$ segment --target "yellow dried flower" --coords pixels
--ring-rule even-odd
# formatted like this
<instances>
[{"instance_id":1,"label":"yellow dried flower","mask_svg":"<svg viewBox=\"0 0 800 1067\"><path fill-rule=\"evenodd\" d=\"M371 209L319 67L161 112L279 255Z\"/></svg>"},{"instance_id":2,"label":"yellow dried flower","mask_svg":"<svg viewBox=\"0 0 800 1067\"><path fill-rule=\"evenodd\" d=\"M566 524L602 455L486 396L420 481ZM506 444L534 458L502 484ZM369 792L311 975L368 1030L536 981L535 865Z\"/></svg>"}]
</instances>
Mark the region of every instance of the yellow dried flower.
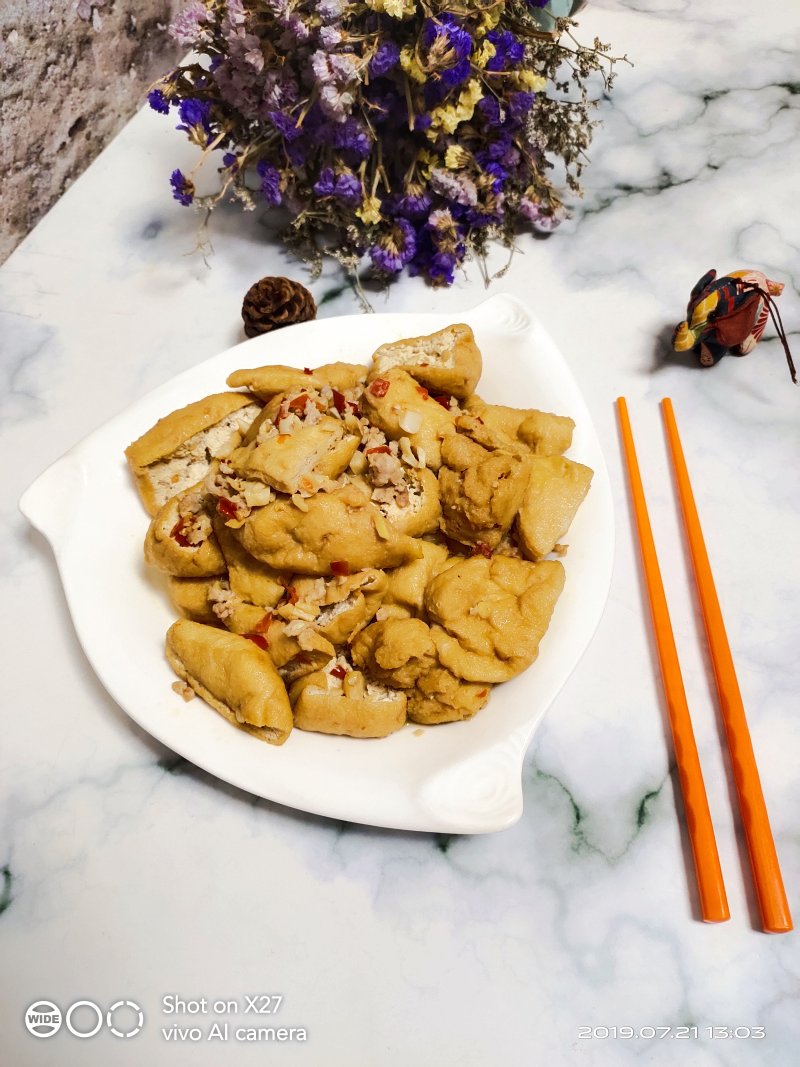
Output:
<instances>
[{"instance_id":1,"label":"yellow dried flower","mask_svg":"<svg viewBox=\"0 0 800 1067\"><path fill-rule=\"evenodd\" d=\"M382 216L380 210L380 202L378 198L374 196L364 197L364 199L361 206L356 210L355 214L367 225L376 224L382 220Z\"/></svg>"},{"instance_id":2,"label":"yellow dried flower","mask_svg":"<svg viewBox=\"0 0 800 1067\"><path fill-rule=\"evenodd\" d=\"M439 131L452 134L460 123L471 119L476 105L482 96L482 88L479 79L471 79L461 92L456 104L437 107L431 113L432 125L426 133L431 140L435 140Z\"/></svg>"},{"instance_id":3,"label":"yellow dried flower","mask_svg":"<svg viewBox=\"0 0 800 1067\"><path fill-rule=\"evenodd\" d=\"M476 50L471 58L472 63L481 69L485 67L487 62L496 54L496 47L490 41L483 41L480 47Z\"/></svg>"},{"instance_id":4,"label":"yellow dried flower","mask_svg":"<svg viewBox=\"0 0 800 1067\"><path fill-rule=\"evenodd\" d=\"M519 88L535 92L539 92L546 88L547 84L547 79L527 69L516 71L516 80Z\"/></svg>"},{"instance_id":5,"label":"yellow dried flower","mask_svg":"<svg viewBox=\"0 0 800 1067\"><path fill-rule=\"evenodd\" d=\"M421 68L415 54L412 46L406 45L401 49L400 56L400 66L410 79L420 84L424 83L427 79L425 73Z\"/></svg>"},{"instance_id":6,"label":"yellow dried flower","mask_svg":"<svg viewBox=\"0 0 800 1067\"><path fill-rule=\"evenodd\" d=\"M459 145L449 145L445 154L445 166L450 169L459 169L467 165L470 161L470 156L468 152Z\"/></svg>"},{"instance_id":7,"label":"yellow dried flower","mask_svg":"<svg viewBox=\"0 0 800 1067\"><path fill-rule=\"evenodd\" d=\"M425 148L418 150L417 157L417 168L420 174L426 181L430 179L431 171L434 166L439 166L440 162L439 158Z\"/></svg>"},{"instance_id":8,"label":"yellow dried flower","mask_svg":"<svg viewBox=\"0 0 800 1067\"><path fill-rule=\"evenodd\" d=\"M414 15L416 5L415 0L365 0L368 7L377 12L381 12L397 19L402 19L410 17Z\"/></svg>"},{"instance_id":9,"label":"yellow dried flower","mask_svg":"<svg viewBox=\"0 0 800 1067\"><path fill-rule=\"evenodd\" d=\"M498 24L503 13L504 4L500 3L496 3L495 5L484 12L476 30L476 35L478 38L482 37L489 31L495 28Z\"/></svg>"}]
</instances>

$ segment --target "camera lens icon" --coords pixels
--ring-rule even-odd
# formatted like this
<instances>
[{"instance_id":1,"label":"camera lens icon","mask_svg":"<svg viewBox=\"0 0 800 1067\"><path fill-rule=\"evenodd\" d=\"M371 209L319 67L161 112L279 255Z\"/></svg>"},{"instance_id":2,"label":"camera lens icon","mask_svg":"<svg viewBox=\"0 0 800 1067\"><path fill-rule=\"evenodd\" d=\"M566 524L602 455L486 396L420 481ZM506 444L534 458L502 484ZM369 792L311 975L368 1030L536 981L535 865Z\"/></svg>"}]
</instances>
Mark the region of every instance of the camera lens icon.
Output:
<instances>
[{"instance_id":1,"label":"camera lens icon","mask_svg":"<svg viewBox=\"0 0 800 1067\"><path fill-rule=\"evenodd\" d=\"M132 1038L140 1032L144 1024L144 1013L138 1004L129 1000L120 1000L111 1005L106 1015L107 1026L111 1033L117 1038ZM133 1021L133 1027L122 1029L123 1023ZM122 1021L117 1014L122 1009L128 1009L122 1015Z\"/></svg>"},{"instance_id":2,"label":"camera lens icon","mask_svg":"<svg viewBox=\"0 0 800 1067\"><path fill-rule=\"evenodd\" d=\"M62 1024L62 1013L56 1004L46 1000L40 1000L30 1005L25 1013L24 1019L26 1028L31 1035L38 1038L48 1038L57 1033Z\"/></svg>"}]
</instances>

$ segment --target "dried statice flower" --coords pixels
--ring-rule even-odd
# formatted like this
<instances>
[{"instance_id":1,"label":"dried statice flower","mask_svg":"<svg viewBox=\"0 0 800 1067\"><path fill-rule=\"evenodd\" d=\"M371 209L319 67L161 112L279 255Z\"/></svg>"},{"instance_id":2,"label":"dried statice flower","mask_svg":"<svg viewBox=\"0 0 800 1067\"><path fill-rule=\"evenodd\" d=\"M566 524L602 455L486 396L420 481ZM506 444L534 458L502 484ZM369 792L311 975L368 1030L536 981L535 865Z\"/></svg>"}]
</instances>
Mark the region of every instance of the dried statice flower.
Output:
<instances>
[{"instance_id":1,"label":"dried statice flower","mask_svg":"<svg viewBox=\"0 0 800 1067\"><path fill-rule=\"evenodd\" d=\"M590 116L599 90L612 87L615 60L600 40L584 47L573 36L574 20L556 20L554 32L543 32L533 13L542 0L494 0L489 4L445 0L275 0L191 0L173 23L171 34L197 54L152 86L147 98L153 111L169 116L177 111L177 126L201 151L197 167L218 149L222 154L219 192L198 197L193 172L174 171L170 178L173 195L181 204L211 208L223 198L281 208L292 216L285 237L289 246L317 262L321 253L333 255L353 272L366 260L386 280L405 270L425 277L435 286L452 284L458 267L472 250L482 252L493 239L512 244L520 225L548 233L566 216L562 193L552 181L554 161L560 161L568 189L576 194L594 124Z\"/></svg>"}]
</instances>

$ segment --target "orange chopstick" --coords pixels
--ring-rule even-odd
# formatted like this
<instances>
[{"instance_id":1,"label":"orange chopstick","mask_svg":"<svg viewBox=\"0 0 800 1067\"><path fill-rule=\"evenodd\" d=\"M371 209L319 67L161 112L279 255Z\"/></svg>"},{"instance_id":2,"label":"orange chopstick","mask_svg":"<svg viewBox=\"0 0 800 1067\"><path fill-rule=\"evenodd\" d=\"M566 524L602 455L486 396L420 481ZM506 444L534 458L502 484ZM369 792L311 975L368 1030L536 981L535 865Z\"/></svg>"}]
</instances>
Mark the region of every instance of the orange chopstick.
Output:
<instances>
[{"instance_id":1,"label":"orange chopstick","mask_svg":"<svg viewBox=\"0 0 800 1067\"><path fill-rule=\"evenodd\" d=\"M775 933L791 931L793 927L741 695L683 452L671 400L662 399L662 409L687 538L709 646L745 836L764 930Z\"/></svg>"},{"instance_id":2,"label":"orange chopstick","mask_svg":"<svg viewBox=\"0 0 800 1067\"><path fill-rule=\"evenodd\" d=\"M730 916L717 847L668 609L649 518L625 398L619 397L617 403L621 432L659 660L663 684L699 892L702 919L707 922L720 922L728 920Z\"/></svg>"}]
</instances>

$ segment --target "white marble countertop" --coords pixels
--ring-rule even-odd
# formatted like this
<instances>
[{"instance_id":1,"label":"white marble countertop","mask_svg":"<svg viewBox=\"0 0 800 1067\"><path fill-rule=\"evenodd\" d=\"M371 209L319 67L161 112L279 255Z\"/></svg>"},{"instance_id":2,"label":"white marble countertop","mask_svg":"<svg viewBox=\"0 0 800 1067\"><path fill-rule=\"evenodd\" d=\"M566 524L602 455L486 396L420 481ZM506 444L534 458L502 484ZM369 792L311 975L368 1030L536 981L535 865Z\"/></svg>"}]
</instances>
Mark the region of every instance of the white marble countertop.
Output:
<instances>
[{"instance_id":1,"label":"white marble countertop","mask_svg":"<svg viewBox=\"0 0 800 1067\"><path fill-rule=\"evenodd\" d=\"M800 7L786 0L762 7L734 0L596 0L581 16L583 38L597 34L634 59L601 111L581 208L549 240L524 239L507 275L492 287L524 299L553 334L585 393L608 460L617 510L617 556L610 599L596 638L536 734L524 771L525 811L516 827L491 836L447 838L342 825L256 800L196 770L139 730L105 694L76 643L49 548L15 510L22 489L77 440L156 385L242 338L238 311L246 286L265 273L303 274L252 216L221 210L212 223L213 254L192 256L198 217L170 201L167 176L193 152L155 113L139 113L0 270L0 407L7 492L2 505L3 654L2 839L0 858L0 1031L8 1062L18 1065L289 1063L320 1067L389 1065L668 1064L796 1064L800 1030L798 937L761 933L669 471L657 401L673 396L705 527L789 896L798 919L798 811L800 532L800 392L791 385L779 343L768 338L746 359L727 357L709 371L669 354L669 337L696 279L708 269L758 268L787 284L779 306L800 358L800 90ZM730 900L731 922L714 927L699 922L612 406L619 393L628 396ZM40 998L57 1003L136 1001L145 1012L144 1030L134 1038L32 1038L22 1023L27 1006ZM375 310L465 310L485 297L476 268L445 292L408 278L374 299ZM306 1027L307 1042L252 1043L234 1036L239 1026ZM217 997L239 1002L226 1042L207 1040ZM278 1016L244 1014L245 994L284 994ZM207 998L207 1014L166 1014L162 997ZM347 289L321 305L321 316L352 312L357 305ZM163 1037L174 1024L201 1027L202 1041ZM320 299L341 285L331 269L311 287ZM639 1034L626 1038L580 1029L626 1026ZM92 1025L85 1006L74 1017L77 1029ZM673 1028L664 1038L641 1028Z\"/></svg>"}]
</instances>

